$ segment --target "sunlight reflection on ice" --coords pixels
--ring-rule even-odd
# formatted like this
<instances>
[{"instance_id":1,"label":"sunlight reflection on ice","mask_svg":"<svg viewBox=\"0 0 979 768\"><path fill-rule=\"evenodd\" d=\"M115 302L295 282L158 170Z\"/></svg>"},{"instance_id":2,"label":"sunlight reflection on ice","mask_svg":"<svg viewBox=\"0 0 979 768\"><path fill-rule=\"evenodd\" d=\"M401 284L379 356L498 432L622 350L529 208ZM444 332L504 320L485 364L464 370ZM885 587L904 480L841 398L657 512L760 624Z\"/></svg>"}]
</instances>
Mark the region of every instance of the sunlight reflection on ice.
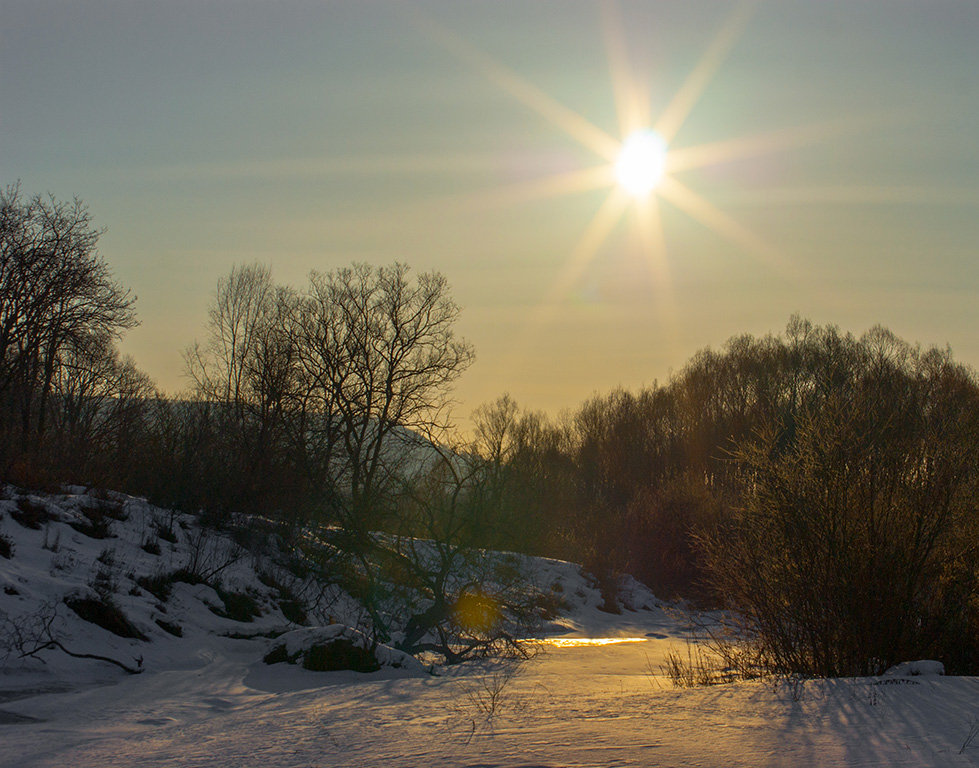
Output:
<instances>
[{"instance_id":1,"label":"sunlight reflection on ice","mask_svg":"<svg viewBox=\"0 0 979 768\"><path fill-rule=\"evenodd\" d=\"M559 648L597 646L625 643L640 642L647 640L645 637L622 637L600 638L557 638L545 638L538 641L543 644Z\"/></svg>"}]
</instances>

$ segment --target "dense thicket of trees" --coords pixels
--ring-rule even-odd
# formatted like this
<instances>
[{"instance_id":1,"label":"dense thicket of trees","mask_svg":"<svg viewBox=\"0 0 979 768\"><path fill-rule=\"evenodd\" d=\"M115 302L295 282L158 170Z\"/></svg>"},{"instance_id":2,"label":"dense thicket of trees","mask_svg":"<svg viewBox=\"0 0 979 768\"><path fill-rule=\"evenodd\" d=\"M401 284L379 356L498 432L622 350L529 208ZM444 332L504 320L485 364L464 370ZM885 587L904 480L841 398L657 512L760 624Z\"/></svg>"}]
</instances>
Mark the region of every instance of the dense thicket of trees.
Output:
<instances>
[{"instance_id":1,"label":"dense thicket of trees","mask_svg":"<svg viewBox=\"0 0 979 768\"><path fill-rule=\"evenodd\" d=\"M598 395L556 421L522 409L507 395L475 411L471 439L454 437L447 422L452 386L473 360L472 348L452 331L459 311L441 274L362 265L311 276L303 288L278 285L265 266L238 266L216 286L203 340L185 353L192 391L167 398L114 345L136 321L130 294L116 283L96 250L99 235L83 205L23 194L13 186L0 193L0 473L15 483L81 482L143 494L160 503L198 512L217 525L248 512L278 522L286 536L315 528L329 532L319 546L304 552L305 563L360 597L380 639L398 633L409 648L437 636L445 655L461 655L500 641L500 625L461 620L463 614L520 616L531 608L479 551L490 547L581 561L603 586L607 610L617 610L617 575L631 572L664 597L682 596L735 610L759 660L775 670L822 674L858 674L917 655L941 657L953 671L979 672L979 380L946 351L918 349L878 327L859 338L794 317L780 336L732 338L721 350L703 349L663 386Z\"/></svg>"},{"instance_id":2,"label":"dense thicket of trees","mask_svg":"<svg viewBox=\"0 0 979 768\"><path fill-rule=\"evenodd\" d=\"M720 530L702 540L712 586L730 607L737 607L756 637L765 665L779 670L831 676L876 673L903 659L940 657L954 671L979 669L979 514L979 393L972 375L936 349L923 354L877 328L858 342L848 339L832 349L837 362L811 378L811 391L742 445L733 460L739 474L739 502Z\"/></svg>"},{"instance_id":3,"label":"dense thicket of trees","mask_svg":"<svg viewBox=\"0 0 979 768\"><path fill-rule=\"evenodd\" d=\"M702 350L665 386L595 397L557 425L547 425L505 465L500 515L519 509L538 538L523 537L523 547L586 562L597 576L629 570L664 596L675 594L737 610L762 662L777 670L818 674L863 674L908 658L937 656L957 671L979 669L979 384L972 370L955 363L947 350L919 350L878 327L859 338L793 318L783 336L733 338L722 351ZM521 423L514 405L506 400L497 404L493 419Z\"/></svg>"}]
</instances>

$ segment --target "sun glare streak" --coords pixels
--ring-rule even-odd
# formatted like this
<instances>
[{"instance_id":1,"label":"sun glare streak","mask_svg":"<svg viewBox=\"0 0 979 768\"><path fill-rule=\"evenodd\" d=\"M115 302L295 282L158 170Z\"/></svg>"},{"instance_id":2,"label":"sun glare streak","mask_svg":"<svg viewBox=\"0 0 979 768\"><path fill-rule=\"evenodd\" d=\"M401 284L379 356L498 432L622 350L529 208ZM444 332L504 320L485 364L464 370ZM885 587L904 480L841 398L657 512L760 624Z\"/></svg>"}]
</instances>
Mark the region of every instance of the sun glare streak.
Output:
<instances>
[{"instance_id":1,"label":"sun glare streak","mask_svg":"<svg viewBox=\"0 0 979 768\"><path fill-rule=\"evenodd\" d=\"M648 103L630 68L625 24L617 0L604 0L601 6L604 39L618 121L624 140L620 142L571 109L553 99L499 61L431 19L416 19L436 44L608 163L574 172L521 181L448 203L465 208L518 203L605 188L610 190L527 321L527 329L510 348L509 363L525 359L540 331L554 318L633 202L635 207L635 233L649 269L656 307L667 327L676 313L659 199L663 199L734 246L784 274L792 270L779 253L750 230L675 178L676 173L816 142L867 124L868 120L828 122L667 151L667 147L676 136L750 22L763 0L740 0L651 129Z\"/></svg>"},{"instance_id":2,"label":"sun glare streak","mask_svg":"<svg viewBox=\"0 0 979 768\"><path fill-rule=\"evenodd\" d=\"M439 45L452 54L476 69L502 89L605 160L613 162L619 150L619 142L579 114L556 101L490 55L431 20L420 21Z\"/></svg>"},{"instance_id":3,"label":"sun glare streak","mask_svg":"<svg viewBox=\"0 0 979 768\"><path fill-rule=\"evenodd\" d=\"M654 307L661 326L668 331L667 335L675 335L678 331L676 324L677 313L672 284L672 276L670 271L664 230L658 204L636 204L637 228L642 253L645 257L655 295Z\"/></svg>"},{"instance_id":4,"label":"sun glare streak","mask_svg":"<svg viewBox=\"0 0 979 768\"><path fill-rule=\"evenodd\" d=\"M520 335L510 347L510 353L503 365L508 368L519 368L518 361L525 360L539 337L540 331L551 322L559 307L615 226L620 220L628 205L629 197L619 186L613 186L586 228L571 256L532 313L524 333Z\"/></svg>"},{"instance_id":5,"label":"sun glare streak","mask_svg":"<svg viewBox=\"0 0 979 768\"><path fill-rule=\"evenodd\" d=\"M614 227L620 220L628 205L628 196L620 187L613 187L583 233L569 260L542 302L546 305L551 304L565 297L571 287L575 283L606 240Z\"/></svg>"},{"instance_id":6,"label":"sun glare streak","mask_svg":"<svg viewBox=\"0 0 979 768\"><path fill-rule=\"evenodd\" d=\"M508 205L542 199L560 197L600 189L606 189L616 182L612 165L602 165L569 172L530 179L501 186L456 202L462 207L475 207Z\"/></svg>"},{"instance_id":7,"label":"sun glare streak","mask_svg":"<svg viewBox=\"0 0 979 768\"><path fill-rule=\"evenodd\" d=\"M648 126L652 120L649 113L648 99L641 95L640 88L633 75L628 59L628 48L625 37L625 27L618 2L614 0L606 0L602 4L602 18L605 43L620 132L622 136L627 136Z\"/></svg>"},{"instance_id":8,"label":"sun glare streak","mask_svg":"<svg viewBox=\"0 0 979 768\"><path fill-rule=\"evenodd\" d=\"M979 207L979 193L969 190L906 186L884 187L861 186L837 187L802 187L744 191L732 199L735 203L741 205L788 205L848 204L887 205L949 205L965 207Z\"/></svg>"},{"instance_id":9,"label":"sun glare streak","mask_svg":"<svg viewBox=\"0 0 979 768\"><path fill-rule=\"evenodd\" d=\"M349 213L344 215L342 222L333 225L354 232L372 233L382 226L394 229L411 225L420 218L436 215L454 214L500 208L526 202L564 197L596 190L607 190L616 184L613 166L606 164L561 174L544 176L495 187L475 193L412 199L386 211L383 220L379 221L375 213L369 213L359 217Z\"/></svg>"},{"instance_id":10,"label":"sun glare streak","mask_svg":"<svg viewBox=\"0 0 979 768\"><path fill-rule=\"evenodd\" d=\"M442 154L417 153L398 155L375 154L334 157L310 156L288 157L247 162L225 162L183 163L160 165L124 167L120 174L145 173L149 178L163 180L212 179L259 179L314 178L328 176L401 175L420 175L433 176L488 172L495 170L497 160L493 155L472 153Z\"/></svg>"},{"instance_id":11,"label":"sun glare streak","mask_svg":"<svg viewBox=\"0 0 979 768\"><path fill-rule=\"evenodd\" d=\"M771 266L785 271L787 266L779 253L738 222L712 205L701 196L671 177L664 177L660 187L660 195L672 204L711 229L716 233L741 249L757 257Z\"/></svg>"},{"instance_id":12,"label":"sun glare streak","mask_svg":"<svg viewBox=\"0 0 979 768\"><path fill-rule=\"evenodd\" d=\"M665 235L658 205L636 205L639 239L654 279L654 285L659 286L664 296L670 296L671 277L669 267L669 263L666 257L666 246Z\"/></svg>"},{"instance_id":13,"label":"sun glare streak","mask_svg":"<svg viewBox=\"0 0 979 768\"><path fill-rule=\"evenodd\" d=\"M654 128L667 144L671 142L713 78L728 54L743 33L747 25L761 3L761 0L749 0L739 4L732 13L701 59L682 85L657 122Z\"/></svg>"},{"instance_id":14,"label":"sun glare streak","mask_svg":"<svg viewBox=\"0 0 979 768\"><path fill-rule=\"evenodd\" d=\"M667 171L674 173L742 159L753 156L773 153L821 142L831 137L865 129L877 123L877 118L867 117L847 120L830 121L802 126L797 126L762 134L725 140L670 150L668 158Z\"/></svg>"}]
</instances>

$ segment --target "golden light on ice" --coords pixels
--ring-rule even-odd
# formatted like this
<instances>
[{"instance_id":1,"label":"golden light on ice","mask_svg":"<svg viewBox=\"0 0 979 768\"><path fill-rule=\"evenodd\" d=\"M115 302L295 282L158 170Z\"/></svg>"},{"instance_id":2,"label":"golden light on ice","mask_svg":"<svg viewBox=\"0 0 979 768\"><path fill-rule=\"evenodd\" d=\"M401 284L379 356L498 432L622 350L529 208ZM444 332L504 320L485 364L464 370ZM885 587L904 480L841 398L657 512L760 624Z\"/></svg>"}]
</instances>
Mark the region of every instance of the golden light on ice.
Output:
<instances>
[{"instance_id":1,"label":"golden light on ice","mask_svg":"<svg viewBox=\"0 0 979 768\"><path fill-rule=\"evenodd\" d=\"M631 134L623 144L615 164L615 173L618 183L634 196L642 197L651 193L662 180L666 162L666 144L656 132L643 130Z\"/></svg>"},{"instance_id":2,"label":"golden light on ice","mask_svg":"<svg viewBox=\"0 0 979 768\"><path fill-rule=\"evenodd\" d=\"M645 642L649 638L643 637L624 637L602 638L558 638L547 638L537 642L557 648L566 648L593 647L627 643Z\"/></svg>"}]
</instances>

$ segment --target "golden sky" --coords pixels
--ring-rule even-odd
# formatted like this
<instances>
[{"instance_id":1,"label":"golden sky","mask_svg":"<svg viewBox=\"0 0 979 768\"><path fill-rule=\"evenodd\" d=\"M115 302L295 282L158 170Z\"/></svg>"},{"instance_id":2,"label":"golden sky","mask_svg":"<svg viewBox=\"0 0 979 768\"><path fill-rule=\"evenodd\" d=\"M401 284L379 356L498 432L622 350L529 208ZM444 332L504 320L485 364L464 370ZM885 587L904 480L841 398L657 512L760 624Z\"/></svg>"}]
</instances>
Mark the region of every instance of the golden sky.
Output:
<instances>
[{"instance_id":1,"label":"golden sky","mask_svg":"<svg viewBox=\"0 0 979 768\"><path fill-rule=\"evenodd\" d=\"M120 281L136 293L142 324L123 345L165 391L183 388L181 351L202 336L210 292L235 263L266 262L280 281L301 287L309 270L326 271L358 260L382 265L396 260L445 274L463 311L457 331L475 345L478 360L457 386L460 415L508 390L520 404L557 413L599 391L663 381L699 348L720 345L733 334L779 332L793 313L859 333L880 322L910 341L951 346L961 362L979 364L979 45L979 3L954 0L589 1L318 0L270 2L226 0L0 0L0 183L85 201L104 233L100 249ZM636 199L616 181L613 168L624 138L641 126L657 131L667 146L665 177L653 191Z\"/></svg>"}]
</instances>

